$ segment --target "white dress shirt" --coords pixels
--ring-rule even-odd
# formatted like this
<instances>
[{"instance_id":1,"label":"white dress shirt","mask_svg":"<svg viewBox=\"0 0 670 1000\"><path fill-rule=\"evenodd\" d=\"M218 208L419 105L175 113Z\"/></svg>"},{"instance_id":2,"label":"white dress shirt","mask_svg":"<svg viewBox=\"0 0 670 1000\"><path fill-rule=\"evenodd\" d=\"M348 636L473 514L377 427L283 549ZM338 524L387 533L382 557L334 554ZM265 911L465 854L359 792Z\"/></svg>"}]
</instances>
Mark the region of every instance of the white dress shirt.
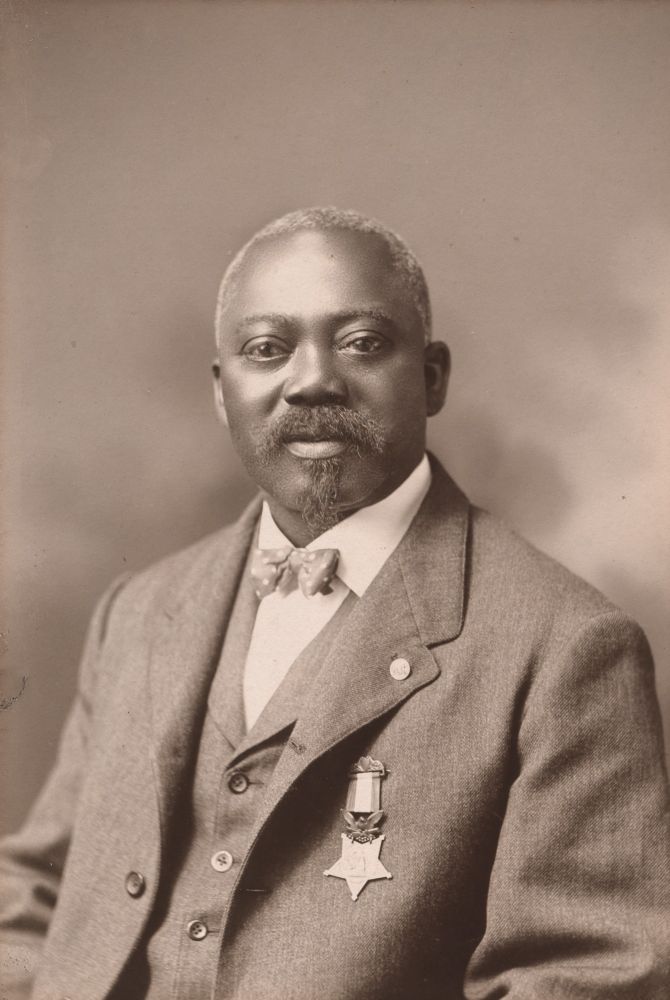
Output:
<instances>
[{"instance_id":1,"label":"white dress shirt","mask_svg":"<svg viewBox=\"0 0 670 1000\"><path fill-rule=\"evenodd\" d=\"M258 608L245 665L243 691L246 726L250 729L298 656L326 625L352 590L360 598L402 539L429 489L431 478L429 462L425 454L418 466L394 492L376 504L362 508L325 532L308 545L307 549L337 548L340 554L336 576L331 582L331 593L305 597L298 586L287 595L276 591L263 599ZM264 502L260 520L258 543L259 548L279 548L291 545L274 521L268 505Z\"/></svg>"}]
</instances>

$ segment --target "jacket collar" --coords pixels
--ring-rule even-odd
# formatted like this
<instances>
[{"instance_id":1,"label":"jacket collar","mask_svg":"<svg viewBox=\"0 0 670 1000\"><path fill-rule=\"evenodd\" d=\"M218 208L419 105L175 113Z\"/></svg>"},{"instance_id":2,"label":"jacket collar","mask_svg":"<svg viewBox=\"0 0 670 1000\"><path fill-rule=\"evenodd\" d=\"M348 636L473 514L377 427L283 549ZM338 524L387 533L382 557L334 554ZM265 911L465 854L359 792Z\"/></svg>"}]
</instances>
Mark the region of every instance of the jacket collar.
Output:
<instances>
[{"instance_id":1,"label":"jacket collar","mask_svg":"<svg viewBox=\"0 0 670 1000\"><path fill-rule=\"evenodd\" d=\"M400 567L407 597L421 642L427 646L434 646L457 637L462 630L465 610L466 590L466 563L469 528L469 501L433 456L429 455L433 478L431 487L414 521L398 549Z\"/></svg>"}]
</instances>

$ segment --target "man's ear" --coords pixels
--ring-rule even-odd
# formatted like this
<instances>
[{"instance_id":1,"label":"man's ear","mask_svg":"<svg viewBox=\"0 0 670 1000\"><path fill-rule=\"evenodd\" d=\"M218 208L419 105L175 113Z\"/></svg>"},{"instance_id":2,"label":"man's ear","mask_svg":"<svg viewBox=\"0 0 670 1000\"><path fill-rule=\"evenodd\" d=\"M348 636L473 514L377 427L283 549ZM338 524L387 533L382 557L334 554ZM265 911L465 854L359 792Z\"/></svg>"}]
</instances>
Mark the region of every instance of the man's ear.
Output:
<instances>
[{"instance_id":1,"label":"man's ear","mask_svg":"<svg viewBox=\"0 0 670 1000\"><path fill-rule=\"evenodd\" d=\"M424 348L424 366L427 408L427 415L432 416L438 413L442 408L445 402L451 362L449 349L445 343L438 341L431 341Z\"/></svg>"},{"instance_id":2,"label":"man's ear","mask_svg":"<svg viewBox=\"0 0 670 1000\"><path fill-rule=\"evenodd\" d=\"M217 416L224 426L229 426L222 386L220 376L220 366L219 362L215 360L212 365L213 382L215 405Z\"/></svg>"}]
</instances>

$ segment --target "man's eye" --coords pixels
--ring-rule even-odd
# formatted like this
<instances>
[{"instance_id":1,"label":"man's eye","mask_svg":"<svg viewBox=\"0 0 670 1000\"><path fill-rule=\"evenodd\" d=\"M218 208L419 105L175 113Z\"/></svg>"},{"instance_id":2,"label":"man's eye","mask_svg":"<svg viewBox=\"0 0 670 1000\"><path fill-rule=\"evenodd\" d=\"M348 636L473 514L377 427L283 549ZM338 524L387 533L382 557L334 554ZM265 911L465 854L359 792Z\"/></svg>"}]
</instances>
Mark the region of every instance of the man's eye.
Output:
<instances>
[{"instance_id":1,"label":"man's eye","mask_svg":"<svg viewBox=\"0 0 670 1000\"><path fill-rule=\"evenodd\" d=\"M340 349L355 354L371 354L382 350L385 345L385 340L381 336L366 333L356 335L348 339L341 344Z\"/></svg>"},{"instance_id":2,"label":"man's eye","mask_svg":"<svg viewBox=\"0 0 670 1000\"><path fill-rule=\"evenodd\" d=\"M242 351L243 355L254 360L273 360L285 356L288 352L287 346L278 340L263 338L258 338L245 344Z\"/></svg>"}]
</instances>

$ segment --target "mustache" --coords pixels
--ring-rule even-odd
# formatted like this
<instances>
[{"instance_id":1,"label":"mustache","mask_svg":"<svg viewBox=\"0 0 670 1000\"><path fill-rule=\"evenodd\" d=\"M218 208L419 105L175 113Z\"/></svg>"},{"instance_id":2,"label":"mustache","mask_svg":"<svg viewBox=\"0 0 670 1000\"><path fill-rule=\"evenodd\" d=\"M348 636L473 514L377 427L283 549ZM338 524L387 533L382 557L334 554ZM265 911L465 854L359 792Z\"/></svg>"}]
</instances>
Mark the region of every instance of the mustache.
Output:
<instances>
[{"instance_id":1,"label":"mustache","mask_svg":"<svg viewBox=\"0 0 670 1000\"><path fill-rule=\"evenodd\" d=\"M278 417L268 430L261 450L269 456L277 453L283 445L292 440L336 440L344 442L354 448L361 457L365 453L379 455L384 451L385 439L381 425L373 418L339 405L331 406L295 407Z\"/></svg>"}]
</instances>

